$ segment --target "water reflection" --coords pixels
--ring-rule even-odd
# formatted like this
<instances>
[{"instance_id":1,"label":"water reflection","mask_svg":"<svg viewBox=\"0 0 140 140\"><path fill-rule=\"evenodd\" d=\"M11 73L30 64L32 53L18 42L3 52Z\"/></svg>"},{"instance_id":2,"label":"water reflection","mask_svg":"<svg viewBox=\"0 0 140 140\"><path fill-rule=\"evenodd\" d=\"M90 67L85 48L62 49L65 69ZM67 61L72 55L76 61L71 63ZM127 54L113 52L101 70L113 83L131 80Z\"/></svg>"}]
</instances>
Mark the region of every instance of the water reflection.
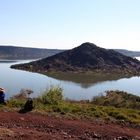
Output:
<instances>
[{"instance_id":1,"label":"water reflection","mask_svg":"<svg viewBox=\"0 0 140 140\"><path fill-rule=\"evenodd\" d=\"M70 73L54 73L52 74L47 74L48 77L51 77L58 80L61 80L69 82L75 82L73 83L78 84L83 88L88 88L95 85L96 84L106 81L114 81L125 77L126 78L130 78L130 76L117 75L111 74L100 74L102 73L98 74L84 74L80 73L82 74Z\"/></svg>"},{"instance_id":2,"label":"water reflection","mask_svg":"<svg viewBox=\"0 0 140 140\"><path fill-rule=\"evenodd\" d=\"M58 74L48 75L48 76L40 74L19 70L10 69L10 65L18 63L23 63L28 62L30 61L17 61L19 62L5 63L0 63L0 87L4 87L6 90L6 98L8 98L20 92L21 89L31 89L35 92L31 95L34 97L39 96L45 89L51 85L58 86L58 85L64 89L64 96L65 98L69 98L75 100L91 99L94 96L107 90L114 90L119 89L117 90L122 90L135 94L140 95L140 88L139 84L140 82L140 78L138 77L124 78L112 75L113 76L97 75L80 75L82 74L76 75L70 74L66 74L60 75L62 74L56 75Z\"/></svg>"}]
</instances>

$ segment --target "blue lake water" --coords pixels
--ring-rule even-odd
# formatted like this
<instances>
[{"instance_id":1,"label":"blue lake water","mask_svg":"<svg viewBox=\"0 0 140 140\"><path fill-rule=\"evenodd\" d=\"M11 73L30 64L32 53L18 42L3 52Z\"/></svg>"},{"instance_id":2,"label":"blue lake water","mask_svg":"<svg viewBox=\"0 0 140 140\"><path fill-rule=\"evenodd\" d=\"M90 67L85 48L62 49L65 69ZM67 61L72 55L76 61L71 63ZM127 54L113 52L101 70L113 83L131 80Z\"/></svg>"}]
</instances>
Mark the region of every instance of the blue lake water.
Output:
<instances>
[{"instance_id":1,"label":"blue lake water","mask_svg":"<svg viewBox=\"0 0 140 140\"><path fill-rule=\"evenodd\" d=\"M103 91L110 90L123 90L140 96L140 77L123 78L118 80L109 80L97 82L83 82L75 82L68 80L60 80L40 74L36 73L28 72L20 70L11 69L10 66L16 63L20 63L27 62L29 61L9 62L2 62L4 61L0 62L0 87L4 87L6 90L6 98L8 98L14 95L19 93L21 89L31 89L35 92L31 95L35 97L36 97L40 95L45 89L50 87L51 85L55 86L59 86L63 88L64 92L64 97L67 98L75 100L91 99L92 97L105 92Z\"/></svg>"}]
</instances>

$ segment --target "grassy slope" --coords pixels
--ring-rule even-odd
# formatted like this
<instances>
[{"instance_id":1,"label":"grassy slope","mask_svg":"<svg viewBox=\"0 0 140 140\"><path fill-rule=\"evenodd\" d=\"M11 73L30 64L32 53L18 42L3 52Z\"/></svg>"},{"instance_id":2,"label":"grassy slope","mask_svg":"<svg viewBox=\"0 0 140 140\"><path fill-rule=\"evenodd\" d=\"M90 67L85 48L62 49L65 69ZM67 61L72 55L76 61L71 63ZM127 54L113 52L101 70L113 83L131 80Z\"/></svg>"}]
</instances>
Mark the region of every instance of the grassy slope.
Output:
<instances>
[{"instance_id":1,"label":"grassy slope","mask_svg":"<svg viewBox=\"0 0 140 140\"><path fill-rule=\"evenodd\" d=\"M140 100L139 102L140 97L123 92L117 91L108 91L107 95L105 96L97 97L93 99L93 100L89 102L85 101L74 102L74 101L63 100L62 94L62 89L58 88L54 88L47 91L41 96L35 99L34 98L34 103L35 109L34 107L34 112L39 112L44 114L48 113L53 115L57 115L57 116L61 115L64 117L70 118L87 119L99 119L111 121L116 121L131 124L135 124L140 126L140 109L139 111L140 105ZM7 103L7 104L6 108L11 110L16 109L14 110L18 110L23 107L25 102L26 102L26 99L11 98ZM116 102L114 102L114 99L116 99ZM1 109L3 109L3 106L1 106ZM107 101L107 104L104 103ZM123 100L124 101L126 102L124 104Z\"/></svg>"}]
</instances>

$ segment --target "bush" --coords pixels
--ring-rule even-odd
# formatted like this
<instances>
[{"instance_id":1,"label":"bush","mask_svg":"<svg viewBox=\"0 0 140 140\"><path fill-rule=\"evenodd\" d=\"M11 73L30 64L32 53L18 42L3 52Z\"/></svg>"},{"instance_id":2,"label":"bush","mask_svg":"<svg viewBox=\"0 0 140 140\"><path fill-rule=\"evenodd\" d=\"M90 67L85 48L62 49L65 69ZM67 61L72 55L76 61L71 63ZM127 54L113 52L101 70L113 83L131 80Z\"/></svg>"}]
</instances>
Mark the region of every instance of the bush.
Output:
<instances>
[{"instance_id":1,"label":"bush","mask_svg":"<svg viewBox=\"0 0 140 140\"><path fill-rule=\"evenodd\" d=\"M58 87L52 87L48 90L44 91L43 95L40 97L39 96L39 101L43 104L57 105L61 103L62 103L63 99L63 92L62 88Z\"/></svg>"},{"instance_id":2,"label":"bush","mask_svg":"<svg viewBox=\"0 0 140 140\"><path fill-rule=\"evenodd\" d=\"M123 91L119 91L117 90L115 91L106 91L107 94L106 95L98 96L94 97L91 102L92 103L96 105L107 106L113 106L119 108L125 108L140 109L140 97L135 95L130 94Z\"/></svg>"},{"instance_id":3,"label":"bush","mask_svg":"<svg viewBox=\"0 0 140 140\"><path fill-rule=\"evenodd\" d=\"M24 105L25 101L24 100L20 100L11 98L9 101L8 99L7 106L11 107L22 108Z\"/></svg>"}]
</instances>

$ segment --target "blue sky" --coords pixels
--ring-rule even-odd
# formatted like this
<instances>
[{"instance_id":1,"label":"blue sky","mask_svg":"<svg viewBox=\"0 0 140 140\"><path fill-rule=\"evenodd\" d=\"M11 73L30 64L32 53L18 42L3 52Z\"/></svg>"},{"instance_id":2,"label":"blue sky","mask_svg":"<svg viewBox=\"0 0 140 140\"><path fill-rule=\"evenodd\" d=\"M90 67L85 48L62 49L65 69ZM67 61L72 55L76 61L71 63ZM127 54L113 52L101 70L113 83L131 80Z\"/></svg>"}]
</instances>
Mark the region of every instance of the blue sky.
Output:
<instances>
[{"instance_id":1,"label":"blue sky","mask_svg":"<svg viewBox=\"0 0 140 140\"><path fill-rule=\"evenodd\" d=\"M69 49L77 46L85 42L90 42L94 43L99 46L106 48L117 48L133 50L140 50L140 0L0 0L0 45L13 45L29 47L48 48Z\"/></svg>"}]
</instances>

